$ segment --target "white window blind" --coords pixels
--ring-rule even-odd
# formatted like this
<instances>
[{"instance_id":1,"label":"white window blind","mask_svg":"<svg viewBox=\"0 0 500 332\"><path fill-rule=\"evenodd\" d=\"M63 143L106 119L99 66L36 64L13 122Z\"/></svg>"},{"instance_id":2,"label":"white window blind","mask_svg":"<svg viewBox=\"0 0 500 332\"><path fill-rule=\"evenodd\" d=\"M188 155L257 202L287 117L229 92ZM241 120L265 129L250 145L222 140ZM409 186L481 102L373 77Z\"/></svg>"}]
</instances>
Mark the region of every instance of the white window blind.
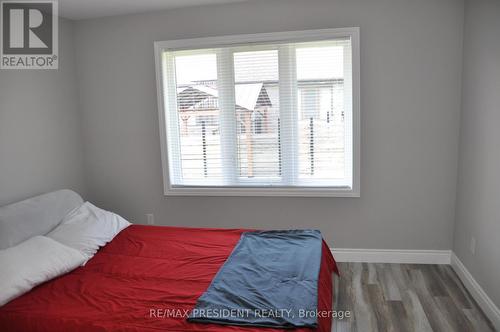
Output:
<instances>
[{"instance_id":1,"label":"white window blind","mask_svg":"<svg viewBox=\"0 0 500 332\"><path fill-rule=\"evenodd\" d=\"M204 47L189 46L189 39L180 49L157 46L157 59L159 66L160 117L162 121L165 177L167 194L260 195L318 193L353 193L356 182L354 131L356 127L353 120L355 104L353 98L354 87L353 82L353 35L347 35L318 40L235 43L236 38L228 45Z\"/></svg>"}]
</instances>

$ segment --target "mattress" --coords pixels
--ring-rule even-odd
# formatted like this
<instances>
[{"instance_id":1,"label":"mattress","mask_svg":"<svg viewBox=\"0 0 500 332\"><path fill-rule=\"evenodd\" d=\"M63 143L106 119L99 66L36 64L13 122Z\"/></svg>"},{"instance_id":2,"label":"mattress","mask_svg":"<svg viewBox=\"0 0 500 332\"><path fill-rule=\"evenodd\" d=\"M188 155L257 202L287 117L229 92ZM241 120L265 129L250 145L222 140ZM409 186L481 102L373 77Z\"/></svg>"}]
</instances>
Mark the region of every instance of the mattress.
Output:
<instances>
[{"instance_id":1,"label":"mattress","mask_svg":"<svg viewBox=\"0 0 500 332\"><path fill-rule=\"evenodd\" d=\"M244 230L236 229L209 229L132 225L123 231L93 257L86 265L58 278L45 283L0 308L0 325L4 331L198 331L262 331L262 328L231 326L187 322L186 318L195 305L198 298L207 289L216 273L229 256ZM337 269L327 245L323 242L322 257L318 286L318 331L330 331L333 291L332 273ZM283 330L264 328L270 332ZM312 331L309 329L297 329L293 331Z\"/></svg>"}]
</instances>

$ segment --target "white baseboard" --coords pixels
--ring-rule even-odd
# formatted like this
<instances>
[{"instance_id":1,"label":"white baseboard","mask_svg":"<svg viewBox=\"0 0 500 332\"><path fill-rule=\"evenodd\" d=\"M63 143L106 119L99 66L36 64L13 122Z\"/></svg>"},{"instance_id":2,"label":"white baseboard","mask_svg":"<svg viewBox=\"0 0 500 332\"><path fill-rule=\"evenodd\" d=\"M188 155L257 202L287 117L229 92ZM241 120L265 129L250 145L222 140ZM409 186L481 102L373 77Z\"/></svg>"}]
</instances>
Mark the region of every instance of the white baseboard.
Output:
<instances>
[{"instance_id":1,"label":"white baseboard","mask_svg":"<svg viewBox=\"0 0 500 332\"><path fill-rule=\"evenodd\" d=\"M403 250L381 249L364 249L332 248L331 251L336 261L341 262L356 262L379 263L397 263L420 264L451 264L451 250Z\"/></svg>"},{"instance_id":2,"label":"white baseboard","mask_svg":"<svg viewBox=\"0 0 500 332\"><path fill-rule=\"evenodd\" d=\"M483 311L488 317L491 321L497 330L500 331L500 310L493 302L478 283L456 255L452 253L451 261L451 265L467 289L471 294Z\"/></svg>"}]
</instances>

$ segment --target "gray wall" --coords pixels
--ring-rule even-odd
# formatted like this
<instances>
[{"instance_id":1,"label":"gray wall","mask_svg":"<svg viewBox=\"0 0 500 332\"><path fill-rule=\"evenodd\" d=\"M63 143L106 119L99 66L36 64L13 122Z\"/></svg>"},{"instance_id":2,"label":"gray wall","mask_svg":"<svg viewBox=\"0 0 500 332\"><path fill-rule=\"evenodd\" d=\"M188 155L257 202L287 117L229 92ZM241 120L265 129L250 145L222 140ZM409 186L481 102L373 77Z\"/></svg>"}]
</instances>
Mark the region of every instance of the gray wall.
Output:
<instances>
[{"instance_id":1,"label":"gray wall","mask_svg":"<svg viewBox=\"0 0 500 332\"><path fill-rule=\"evenodd\" d=\"M77 64L83 121L86 178L91 201L116 211L137 223L145 222L145 213L154 213L158 224L195 226L277 228L304 227L320 228L334 247L448 249L452 247L461 86L463 11L462 0L349 0L255 0L246 3L190 8L161 12L82 21L76 23ZM163 197L154 62L153 41L230 34L341 27L361 26L362 159L361 174L361 198L253 198L231 197Z\"/></svg>"},{"instance_id":2,"label":"gray wall","mask_svg":"<svg viewBox=\"0 0 500 332\"><path fill-rule=\"evenodd\" d=\"M73 40L74 28L72 23L61 19L60 24L59 50L60 60L58 70L0 70L0 205L2 205L48 191L63 188L69 188L84 192L84 176L83 169L81 120L79 115Z\"/></svg>"},{"instance_id":3,"label":"gray wall","mask_svg":"<svg viewBox=\"0 0 500 332\"><path fill-rule=\"evenodd\" d=\"M495 303L500 307L500 290L498 283L500 276L500 131L500 0L468 0L466 7L464 50L463 103L460 142L459 180L457 202L457 217L454 247L454 251ZM469 249L472 236L477 240L475 256Z\"/></svg>"}]
</instances>

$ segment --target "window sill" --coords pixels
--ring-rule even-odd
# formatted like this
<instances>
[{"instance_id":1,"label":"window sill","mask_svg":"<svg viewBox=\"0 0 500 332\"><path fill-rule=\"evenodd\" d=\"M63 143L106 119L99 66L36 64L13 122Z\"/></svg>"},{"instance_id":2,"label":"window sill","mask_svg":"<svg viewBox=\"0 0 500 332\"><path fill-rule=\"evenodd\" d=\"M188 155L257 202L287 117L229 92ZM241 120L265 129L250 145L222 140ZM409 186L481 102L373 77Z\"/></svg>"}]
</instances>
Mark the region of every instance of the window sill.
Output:
<instances>
[{"instance_id":1,"label":"window sill","mask_svg":"<svg viewBox=\"0 0 500 332\"><path fill-rule=\"evenodd\" d=\"M360 197L359 187L357 190L349 187L334 187L314 188L310 187L288 188L228 188L206 187L184 187L165 188L164 195L167 196L221 196L230 197L234 196L267 197L273 196L280 197Z\"/></svg>"}]
</instances>

